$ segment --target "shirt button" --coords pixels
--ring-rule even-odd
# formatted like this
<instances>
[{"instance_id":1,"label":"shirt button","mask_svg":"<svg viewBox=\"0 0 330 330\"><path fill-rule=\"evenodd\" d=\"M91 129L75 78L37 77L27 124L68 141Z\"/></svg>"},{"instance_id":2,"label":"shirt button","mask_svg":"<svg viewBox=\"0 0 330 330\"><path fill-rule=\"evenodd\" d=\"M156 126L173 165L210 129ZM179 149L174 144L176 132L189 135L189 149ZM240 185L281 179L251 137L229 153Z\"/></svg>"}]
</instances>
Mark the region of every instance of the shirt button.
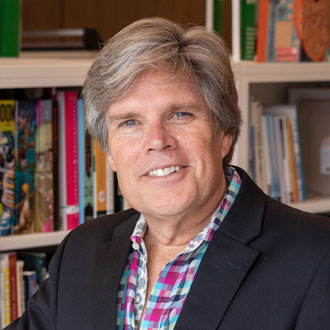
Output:
<instances>
[{"instance_id":1,"label":"shirt button","mask_svg":"<svg viewBox=\"0 0 330 330\"><path fill-rule=\"evenodd\" d=\"M133 242L132 246L134 250L138 250L139 248L139 244L135 242Z\"/></svg>"},{"instance_id":2,"label":"shirt button","mask_svg":"<svg viewBox=\"0 0 330 330\"><path fill-rule=\"evenodd\" d=\"M142 299L140 294L137 294L135 300L135 301L138 305L141 301L141 299Z\"/></svg>"}]
</instances>

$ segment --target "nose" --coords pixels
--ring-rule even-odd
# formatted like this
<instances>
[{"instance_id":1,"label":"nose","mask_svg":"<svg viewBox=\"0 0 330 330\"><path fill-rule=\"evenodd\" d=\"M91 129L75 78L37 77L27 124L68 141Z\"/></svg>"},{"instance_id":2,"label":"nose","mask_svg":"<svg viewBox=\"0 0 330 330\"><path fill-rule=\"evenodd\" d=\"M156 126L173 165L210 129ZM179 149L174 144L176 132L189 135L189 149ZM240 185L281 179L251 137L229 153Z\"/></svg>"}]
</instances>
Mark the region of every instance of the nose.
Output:
<instances>
[{"instance_id":1,"label":"nose","mask_svg":"<svg viewBox=\"0 0 330 330\"><path fill-rule=\"evenodd\" d=\"M163 123L159 122L155 123L152 123L147 129L147 131L145 135L145 150L149 152L158 151L169 149L174 149L176 146L176 138L170 130Z\"/></svg>"}]
</instances>

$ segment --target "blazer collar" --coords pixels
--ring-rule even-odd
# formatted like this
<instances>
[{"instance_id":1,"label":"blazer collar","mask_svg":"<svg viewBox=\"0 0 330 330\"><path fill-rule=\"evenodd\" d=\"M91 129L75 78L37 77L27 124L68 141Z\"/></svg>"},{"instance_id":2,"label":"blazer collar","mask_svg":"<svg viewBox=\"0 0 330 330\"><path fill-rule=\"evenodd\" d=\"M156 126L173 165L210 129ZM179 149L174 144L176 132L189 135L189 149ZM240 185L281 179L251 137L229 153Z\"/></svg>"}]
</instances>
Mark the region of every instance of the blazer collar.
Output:
<instances>
[{"instance_id":1,"label":"blazer collar","mask_svg":"<svg viewBox=\"0 0 330 330\"><path fill-rule=\"evenodd\" d=\"M176 330L202 330L206 329L210 330L217 329L229 306L244 279L260 253L247 244L261 234L262 225L265 202L265 195L252 181L245 172L238 168L237 169L242 179L242 185L234 203L228 213L226 217L215 234L202 260L189 293L175 327Z\"/></svg>"},{"instance_id":2,"label":"blazer collar","mask_svg":"<svg viewBox=\"0 0 330 330\"><path fill-rule=\"evenodd\" d=\"M134 227L139 216L138 213L129 218L128 220L114 229L112 239L100 246L95 255L92 283L92 315L93 329L97 330L112 329L116 329L117 297L121 275L129 254L131 243L130 237L134 229Z\"/></svg>"},{"instance_id":3,"label":"blazer collar","mask_svg":"<svg viewBox=\"0 0 330 330\"><path fill-rule=\"evenodd\" d=\"M249 242L260 235L265 204L265 195L252 181L242 169L236 168L242 180L242 185L234 203L220 227L215 234L203 258L176 325L175 330L211 330L217 328L244 278L258 256L260 252L248 246ZM92 290L93 326L95 330L115 329L117 308L117 296L120 279L131 245L130 236L134 229L139 214L135 214L114 230L112 240L100 246L95 256Z\"/></svg>"}]
</instances>

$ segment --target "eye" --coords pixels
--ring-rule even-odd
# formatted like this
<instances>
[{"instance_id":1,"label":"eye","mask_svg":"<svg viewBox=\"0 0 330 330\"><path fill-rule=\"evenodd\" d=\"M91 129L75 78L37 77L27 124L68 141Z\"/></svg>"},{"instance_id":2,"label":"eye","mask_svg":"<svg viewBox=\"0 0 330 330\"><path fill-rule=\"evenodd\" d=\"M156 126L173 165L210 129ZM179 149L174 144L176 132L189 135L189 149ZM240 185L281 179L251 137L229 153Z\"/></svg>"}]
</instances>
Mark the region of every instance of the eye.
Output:
<instances>
[{"instance_id":1,"label":"eye","mask_svg":"<svg viewBox=\"0 0 330 330\"><path fill-rule=\"evenodd\" d=\"M183 112L179 111L181 112L176 112L174 116L174 117L182 119L180 118L187 118L192 116L192 114L187 112Z\"/></svg>"},{"instance_id":2,"label":"eye","mask_svg":"<svg viewBox=\"0 0 330 330\"><path fill-rule=\"evenodd\" d=\"M130 119L125 121L121 124L121 126L130 127L135 126L137 123L138 122L134 119Z\"/></svg>"}]
</instances>

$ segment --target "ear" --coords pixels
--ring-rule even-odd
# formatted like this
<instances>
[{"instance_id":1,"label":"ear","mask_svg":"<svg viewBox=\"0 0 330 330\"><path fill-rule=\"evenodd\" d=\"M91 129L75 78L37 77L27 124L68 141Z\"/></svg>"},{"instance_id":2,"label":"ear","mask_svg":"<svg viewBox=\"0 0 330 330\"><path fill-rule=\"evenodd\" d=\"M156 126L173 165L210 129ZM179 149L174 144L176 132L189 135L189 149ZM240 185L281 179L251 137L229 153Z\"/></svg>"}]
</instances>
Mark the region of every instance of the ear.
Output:
<instances>
[{"instance_id":1,"label":"ear","mask_svg":"<svg viewBox=\"0 0 330 330\"><path fill-rule=\"evenodd\" d=\"M226 157L229 152L232 145L232 135L228 134L227 135L223 135L221 151L222 159Z\"/></svg>"},{"instance_id":2,"label":"ear","mask_svg":"<svg viewBox=\"0 0 330 330\"><path fill-rule=\"evenodd\" d=\"M113 158L110 153L107 155L107 159L111 168L113 172L116 172L116 166L114 161Z\"/></svg>"}]
</instances>

